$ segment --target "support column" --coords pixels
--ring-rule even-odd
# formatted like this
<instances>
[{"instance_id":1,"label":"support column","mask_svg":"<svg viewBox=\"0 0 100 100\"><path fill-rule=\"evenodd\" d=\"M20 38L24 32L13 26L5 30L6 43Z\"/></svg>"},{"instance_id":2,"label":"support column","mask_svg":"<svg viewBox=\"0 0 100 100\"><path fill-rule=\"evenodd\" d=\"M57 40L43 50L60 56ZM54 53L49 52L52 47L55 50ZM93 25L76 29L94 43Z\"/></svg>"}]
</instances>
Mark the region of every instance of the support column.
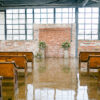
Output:
<instances>
[{"instance_id":1,"label":"support column","mask_svg":"<svg viewBox=\"0 0 100 100\"><path fill-rule=\"evenodd\" d=\"M76 46L75 53L75 57L78 57L78 8L75 8L75 17L76 29Z\"/></svg>"},{"instance_id":2,"label":"support column","mask_svg":"<svg viewBox=\"0 0 100 100\"><path fill-rule=\"evenodd\" d=\"M99 8L99 13L98 24L98 40L100 40L100 6Z\"/></svg>"}]
</instances>

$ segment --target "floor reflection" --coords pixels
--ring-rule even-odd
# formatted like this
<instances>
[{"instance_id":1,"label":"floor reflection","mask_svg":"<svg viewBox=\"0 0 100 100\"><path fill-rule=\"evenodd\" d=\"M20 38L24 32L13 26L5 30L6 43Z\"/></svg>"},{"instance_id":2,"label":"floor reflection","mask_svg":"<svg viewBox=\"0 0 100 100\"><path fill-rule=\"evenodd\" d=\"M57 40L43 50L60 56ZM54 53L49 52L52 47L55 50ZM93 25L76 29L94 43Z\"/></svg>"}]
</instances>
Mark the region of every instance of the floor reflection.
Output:
<instances>
[{"instance_id":1,"label":"floor reflection","mask_svg":"<svg viewBox=\"0 0 100 100\"><path fill-rule=\"evenodd\" d=\"M11 86L7 86L12 90L10 91L3 90L3 96L3 100L100 100L100 82L99 78L100 75L96 73L97 74L93 73L89 75L84 71L79 72L78 69L78 60L74 58L66 59L49 58L47 59L41 59L43 60L35 59L34 62L34 68L33 72L31 68L29 65L28 71L29 69L28 75L25 77L19 75L18 80L18 90L17 88L16 92L13 92ZM8 98L9 96L11 97L9 98ZM9 95L13 95L11 96ZM5 96L6 95L6 98Z\"/></svg>"},{"instance_id":2,"label":"floor reflection","mask_svg":"<svg viewBox=\"0 0 100 100\"><path fill-rule=\"evenodd\" d=\"M44 59L46 60L42 60L39 62L40 61L35 61L34 72L33 84L35 88L34 90L35 100L75 100L75 93L77 84L76 79L77 79L76 76L76 68L75 59L68 60L64 59ZM74 64L70 63L73 62L74 62Z\"/></svg>"}]
</instances>

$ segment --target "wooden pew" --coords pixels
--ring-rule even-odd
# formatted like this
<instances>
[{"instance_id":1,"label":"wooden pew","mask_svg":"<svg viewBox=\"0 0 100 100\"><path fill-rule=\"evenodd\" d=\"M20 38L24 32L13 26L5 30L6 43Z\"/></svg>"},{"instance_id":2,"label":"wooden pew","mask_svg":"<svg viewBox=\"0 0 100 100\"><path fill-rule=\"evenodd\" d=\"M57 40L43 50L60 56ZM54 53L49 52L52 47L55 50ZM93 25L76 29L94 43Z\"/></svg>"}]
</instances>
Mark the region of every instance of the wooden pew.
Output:
<instances>
[{"instance_id":1,"label":"wooden pew","mask_svg":"<svg viewBox=\"0 0 100 100\"><path fill-rule=\"evenodd\" d=\"M32 64L32 69L33 67L33 59L34 57L33 52L14 52L8 51L6 52L0 52L0 55L7 55L5 56L9 55L13 55L22 56L26 56L27 60L27 62L31 62Z\"/></svg>"},{"instance_id":2,"label":"wooden pew","mask_svg":"<svg viewBox=\"0 0 100 100\"><path fill-rule=\"evenodd\" d=\"M15 62L18 69L25 69L25 75L27 72L27 60L26 56L17 56L15 55L11 56L13 55L5 56L7 55L1 56L0 54L0 61L3 62L10 62L14 61Z\"/></svg>"},{"instance_id":3,"label":"wooden pew","mask_svg":"<svg viewBox=\"0 0 100 100\"><path fill-rule=\"evenodd\" d=\"M0 62L0 75L3 76L2 85L2 95L4 100L10 100L8 99L13 100L14 100L15 93L18 88L18 83L17 79L18 81L17 75L18 77L17 72L17 67L15 63L13 62Z\"/></svg>"},{"instance_id":4,"label":"wooden pew","mask_svg":"<svg viewBox=\"0 0 100 100\"><path fill-rule=\"evenodd\" d=\"M32 66L33 69L33 59L34 57L33 52L17 52L19 56L20 55L25 55L27 59L28 62L31 62Z\"/></svg>"},{"instance_id":5,"label":"wooden pew","mask_svg":"<svg viewBox=\"0 0 100 100\"><path fill-rule=\"evenodd\" d=\"M13 62L0 62L0 76L3 76L3 79L8 78L14 79L12 80L14 81L12 82L17 83L17 67L15 63Z\"/></svg>"},{"instance_id":6,"label":"wooden pew","mask_svg":"<svg viewBox=\"0 0 100 100\"><path fill-rule=\"evenodd\" d=\"M89 55L88 60L87 70L89 74L89 69L100 69L100 55Z\"/></svg>"},{"instance_id":7,"label":"wooden pew","mask_svg":"<svg viewBox=\"0 0 100 100\"><path fill-rule=\"evenodd\" d=\"M100 55L100 52L95 52L83 51L84 52L80 52L79 57L79 70L81 67L81 62L88 62L88 59L89 55Z\"/></svg>"},{"instance_id":8,"label":"wooden pew","mask_svg":"<svg viewBox=\"0 0 100 100\"><path fill-rule=\"evenodd\" d=\"M16 90L18 86L18 84L17 79L18 81L17 75L18 77L17 72L17 67L15 63L16 62L0 62L0 76L3 76L3 80L6 79L12 80L12 81L14 85L14 89Z\"/></svg>"},{"instance_id":9,"label":"wooden pew","mask_svg":"<svg viewBox=\"0 0 100 100\"><path fill-rule=\"evenodd\" d=\"M0 77L0 100L2 100L2 81L3 77L1 75Z\"/></svg>"}]
</instances>

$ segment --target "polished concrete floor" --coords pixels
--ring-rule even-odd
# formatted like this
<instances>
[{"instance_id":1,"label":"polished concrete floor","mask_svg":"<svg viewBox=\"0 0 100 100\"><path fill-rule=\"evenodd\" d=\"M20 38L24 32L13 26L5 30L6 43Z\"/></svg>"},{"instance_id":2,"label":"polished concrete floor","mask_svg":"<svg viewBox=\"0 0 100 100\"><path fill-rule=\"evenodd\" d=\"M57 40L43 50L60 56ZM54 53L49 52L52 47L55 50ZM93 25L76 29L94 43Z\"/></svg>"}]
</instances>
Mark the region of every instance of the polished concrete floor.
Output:
<instances>
[{"instance_id":1,"label":"polished concrete floor","mask_svg":"<svg viewBox=\"0 0 100 100\"><path fill-rule=\"evenodd\" d=\"M92 71L91 71L90 75L87 74L86 69L86 64L83 64L81 69L79 72L78 65L78 59L73 58L67 59L47 58L49 59L41 59L43 60L35 59L34 62L34 67L33 72L30 65L28 65L28 73L26 77L23 77L23 74L19 74L18 79L18 87L15 91L12 85L8 85L3 84L3 100L100 100L100 77L99 73Z\"/></svg>"}]
</instances>

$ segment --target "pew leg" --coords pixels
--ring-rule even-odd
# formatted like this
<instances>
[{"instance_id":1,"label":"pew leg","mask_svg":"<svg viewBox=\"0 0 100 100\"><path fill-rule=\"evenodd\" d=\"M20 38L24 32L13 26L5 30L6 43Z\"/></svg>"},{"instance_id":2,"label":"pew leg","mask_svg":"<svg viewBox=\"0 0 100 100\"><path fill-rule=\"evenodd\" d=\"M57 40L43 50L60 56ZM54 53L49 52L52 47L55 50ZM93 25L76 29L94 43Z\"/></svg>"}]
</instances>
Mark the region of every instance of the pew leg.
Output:
<instances>
[{"instance_id":1,"label":"pew leg","mask_svg":"<svg viewBox=\"0 0 100 100\"><path fill-rule=\"evenodd\" d=\"M32 61L32 71L33 69L33 59Z\"/></svg>"},{"instance_id":2,"label":"pew leg","mask_svg":"<svg viewBox=\"0 0 100 100\"><path fill-rule=\"evenodd\" d=\"M28 70L28 66L26 61L25 72L25 76L27 76Z\"/></svg>"},{"instance_id":3,"label":"pew leg","mask_svg":"<svg viewBox=\"0 0 100 100\"><path fill-rule=\"evenodd\" d=\"M98 78L99 88L100 86L100 67L98 70Z\"/></svg>"},{"instance_id":4,"label":"pew leg","mask_svg":"<svg viewBox=\"0 0 100 100\"><path fill-rule=\"evenodd\" d=\"M0 100L2 100L2 80L0 80Z\"/></svg>"},{"instance_id":5,"label":"pew leg","mask_svg":"<svg viewBox=\"0 0 100 100\"><path fill-rule=\"evenodd\" d=\"M81 67L81 62L79 60L79 71Z\"/></svg>"},{"instance_id":6,"label":"pew leg","mask_svg":"<svg viewBox=\"0 0 100 100\"><path fill-rule=\"evenodd\" d=\"M16 92L18 88L18 70L15 70L15 76L13 80L14 82L14 91Z\"/></svg>"},{"instance_id":7,"label":"pew leg","mask_svg":"<svg viewBox=\"0 0 100 100\"><path fill-rule=\"evenodd\" d=\"M25 77L27 77L27 70L28 70L26 66L25 71Z\"/></svg>"},{"instance_id":8,"label":"pew leg","mask_svg":"<svg viewBox=\"0 0 100 100\"><path fill-rule=\"evenodd\" d=\"M87 66L87 73L89 76L89 63Z\"/></svg>"}]
</instances>

